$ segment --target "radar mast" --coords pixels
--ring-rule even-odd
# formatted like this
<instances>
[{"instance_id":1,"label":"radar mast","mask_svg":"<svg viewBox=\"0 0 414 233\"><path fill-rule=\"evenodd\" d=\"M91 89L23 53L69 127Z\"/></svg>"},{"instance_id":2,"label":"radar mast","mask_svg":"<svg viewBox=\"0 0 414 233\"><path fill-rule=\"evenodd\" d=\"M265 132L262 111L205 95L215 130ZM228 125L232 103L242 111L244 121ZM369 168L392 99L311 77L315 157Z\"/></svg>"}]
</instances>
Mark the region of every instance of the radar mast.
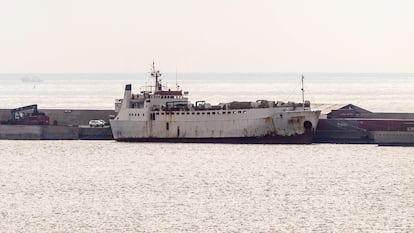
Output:
<instances>
[{"instance_id":1,"label":"radar mast","mask_svg":"<svg viewBox=\"0 0 414 233\"><path fill-rule=\"evenodd\" d=\"M304 76L302 73L302 80L301 78L302 86L301 90L302 92L302 105L304 111L305 109L305 98L304 93L305 95L304 91L305 93L304 84Z\"/></svg>"},{"instance_id":2,"label":"radar mast","mask_svg":"<svg viewBox=\"0 0 414 233\"><path fill-rule=\"evenodd\" d=\"M159 78L160 76L161 78L161 73L160 71L155 69L155 63L154 61L152 65L151 76L155 78L155 82L154 93L158 91L162 91L161 79L160 81Z\"/></svg>"}]
</instances>

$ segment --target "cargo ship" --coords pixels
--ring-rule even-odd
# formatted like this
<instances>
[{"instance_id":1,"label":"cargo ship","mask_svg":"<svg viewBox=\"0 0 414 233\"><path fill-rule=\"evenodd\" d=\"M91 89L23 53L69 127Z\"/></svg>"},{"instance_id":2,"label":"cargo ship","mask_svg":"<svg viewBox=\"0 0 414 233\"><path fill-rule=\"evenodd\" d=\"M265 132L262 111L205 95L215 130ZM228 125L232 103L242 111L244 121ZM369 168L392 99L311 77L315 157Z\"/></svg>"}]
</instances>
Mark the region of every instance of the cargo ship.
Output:
<instances>
[{"instance_id":1,"label":"cargo ship","mask_svg":"<svg viewBox=\"0 0 414 233\"><path fill-rule=\"evenodd\" d=\"M414 144L414 113L375 113L354 105L349 104L337 109L333 110L326 115L322 115L317 128L317 132L315 138L315 142L328 143L370 143L384 145L405 145Z\"/></svg>"},{"instance_id":2,"label":"cargo ship","mask_svg":"<svg viewBox=\"0 0 414 233\"><path fill-rule=\"evenodd\" d=\"M311 143L318 123L320 111L311 110L309 100L301 103L261 100L250 102L242 102L236 101L214 105L201 101L196 101L194 105L189 100L187 92L180 89L172 90L163 86L160 79L161 72L156 69L153 63L151 73L151 77L155 79L155 85L137 94L132 94L132 84L126 84L123 99L116 100L115 105L116 116L109 120L114 138L118 141L159 142L189 142L212 143L241 143L264 144L277 144L281 143L294 144L304 144Z\"/></svg>"}]
</instances>

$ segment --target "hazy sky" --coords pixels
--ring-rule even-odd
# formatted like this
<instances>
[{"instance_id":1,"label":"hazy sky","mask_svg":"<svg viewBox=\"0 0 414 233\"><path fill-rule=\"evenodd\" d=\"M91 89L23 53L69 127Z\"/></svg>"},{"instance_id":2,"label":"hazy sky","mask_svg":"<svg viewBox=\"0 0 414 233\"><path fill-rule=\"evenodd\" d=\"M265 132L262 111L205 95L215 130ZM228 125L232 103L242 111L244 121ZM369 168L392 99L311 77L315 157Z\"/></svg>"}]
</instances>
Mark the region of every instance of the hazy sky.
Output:
<instances>
[{"instance_id":1,"label":"hazy sky","mask_svg":"<svg viewBox=\"0 0 414 233\"><path fill-rule=\"evenodd\" d=\"M163 71L175 71L177 66L179 72L365 72L414 72L414 1L410 0L218 0L9 0L0 0L0 72L144 72L154 60Z\"/></svg>"}]
</instances>

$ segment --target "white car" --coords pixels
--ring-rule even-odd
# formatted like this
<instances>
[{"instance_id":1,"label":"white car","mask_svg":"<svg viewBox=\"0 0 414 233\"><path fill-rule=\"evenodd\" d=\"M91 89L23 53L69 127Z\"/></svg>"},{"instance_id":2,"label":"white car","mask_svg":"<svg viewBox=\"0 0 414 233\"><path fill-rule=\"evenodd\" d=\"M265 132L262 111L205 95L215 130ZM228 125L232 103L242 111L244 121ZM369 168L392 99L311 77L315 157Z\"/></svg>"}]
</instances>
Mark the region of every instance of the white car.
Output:
<instances>
[{"instance_id":1,"label":"white car","mask_svg":"<svg viewBox=\"0 0 414 233\"><path fill-rule=\"evenodd\" d=\"M104 120L90 120L89 122L89 126L92 127L104 127L106 123Z\"/></svg>"}]
</instances>

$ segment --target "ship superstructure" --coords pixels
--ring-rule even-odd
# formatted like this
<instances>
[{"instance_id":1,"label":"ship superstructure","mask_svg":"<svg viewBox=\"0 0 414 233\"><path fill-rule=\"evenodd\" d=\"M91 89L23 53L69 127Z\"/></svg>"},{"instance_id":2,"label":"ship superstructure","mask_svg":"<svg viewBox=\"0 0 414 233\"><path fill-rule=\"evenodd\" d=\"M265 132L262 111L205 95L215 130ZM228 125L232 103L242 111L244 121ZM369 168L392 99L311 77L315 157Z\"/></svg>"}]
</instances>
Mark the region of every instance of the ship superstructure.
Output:
<instances>
[{"instance_id":1,"label":"ship superstructure","mask_svg":"<svg viewBox=\"0 0 414 233\"><path fill-rule=\"evenodd\" d=\"M154 87L147 91L142 91L138 94L132 94L132 84L126 85L123 99L116 100L115 106L116 116L110 122L114 138L119 141L197 142L238 143L311 143L317 125L320 111L311 111L309 101L300 103L260 100L253 102L240 102L236 101L214 105L209 104L204 101L196 101L193 105L188 98L188 93L180 90L163 89L160 78L161 74L153 64L151 74L155 81Z\"/></svg>"}]
</instances>

